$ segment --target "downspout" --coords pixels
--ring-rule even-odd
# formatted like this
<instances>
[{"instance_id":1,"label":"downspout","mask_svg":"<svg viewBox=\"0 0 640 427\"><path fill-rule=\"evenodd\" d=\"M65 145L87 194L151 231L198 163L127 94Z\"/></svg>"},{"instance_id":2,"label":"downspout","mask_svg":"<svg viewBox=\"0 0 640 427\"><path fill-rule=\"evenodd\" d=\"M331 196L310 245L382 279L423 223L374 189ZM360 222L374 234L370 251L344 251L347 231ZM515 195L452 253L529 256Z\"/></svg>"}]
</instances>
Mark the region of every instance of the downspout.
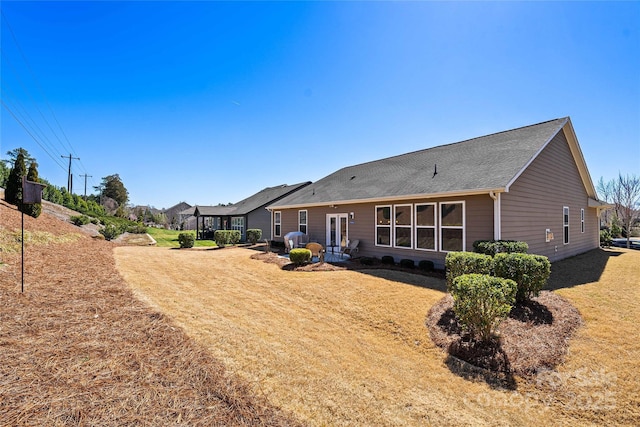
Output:
<instances>
[{"instance_id":1,"label":"downspout","mask_svg":"<svg viewBox=\"0 0 640 427\"><path fill-rule=\"evenodd\" d=\"M489 196L493 199L494 203L494 240L501 240L501 202L500 193L495 193L494 191L490 191Z\"/></svg>"}]
</instances>

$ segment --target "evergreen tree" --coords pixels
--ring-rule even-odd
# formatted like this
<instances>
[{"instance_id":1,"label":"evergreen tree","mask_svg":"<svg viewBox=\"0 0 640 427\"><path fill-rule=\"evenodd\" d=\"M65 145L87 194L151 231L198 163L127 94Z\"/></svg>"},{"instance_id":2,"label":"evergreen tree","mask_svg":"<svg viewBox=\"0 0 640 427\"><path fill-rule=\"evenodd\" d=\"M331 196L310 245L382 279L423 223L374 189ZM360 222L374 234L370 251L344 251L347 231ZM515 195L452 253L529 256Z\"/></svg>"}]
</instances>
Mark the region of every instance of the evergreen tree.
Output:
<instances>
[{"instance_id":1,"label":"evergreen tree","mask_svg":"<svg viewBox=\"0 0 640 427\"><path fill-rule=\"evenodd\" d=\"M32 204L27 204L23 205L22 211L27 214L35 218L39 217L42 211L42 207L41 203L36 203ZM39 182L37 167L38 166L36 162L32 161L29 167L27 174L27 180L34 182Z\"/></svg>"},{"instance_id":2,"label":"evergreen tree","mask_svg":"<svg viewBox=\"0 0 640 427\"><path fill-rule=\"evenodd\" d=\"M102 178L102 182L100 186L95 187L101 194L103 196L111 198L116 201L119 206L123 206L127 203L128 199L128 192L124 186L118 174L114 174Z\"/></svg>"},{"instance_id":3,"label":"evergreen tree","mask_svg":"<svg viewBox=\"0 0 640 427\"><path fill-rule=\"evenodd\" d=\"M26 174L26 170L24 156L22 152L18 152L14 165L9 174L5 191L5 202L15 205L21 210L22 192L22 179Z\"/></svg>"}]
</instances>

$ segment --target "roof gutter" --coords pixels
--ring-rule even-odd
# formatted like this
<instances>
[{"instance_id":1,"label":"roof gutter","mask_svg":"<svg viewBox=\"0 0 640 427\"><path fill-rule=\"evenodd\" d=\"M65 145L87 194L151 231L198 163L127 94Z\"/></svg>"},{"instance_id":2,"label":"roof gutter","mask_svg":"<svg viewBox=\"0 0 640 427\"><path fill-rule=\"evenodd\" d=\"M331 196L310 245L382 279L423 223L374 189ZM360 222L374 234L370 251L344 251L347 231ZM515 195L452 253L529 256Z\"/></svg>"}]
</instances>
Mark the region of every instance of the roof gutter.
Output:
<instances>
[{"instance_id":1,"label":"roof gutter","mask_svg":"<svg viewBox=\"0 0 640 427\"><path fill-rule=\"evenodd\" d=\"M479 195L485 195L488 193L500 193L505 191L505 188L489 188L466 191L458 191L422 194L415 194L364 199L337 200L331 201L325 201L314 203L287 205L271 205L265 208L270 211L285 209L319 207L333 205L358 204L367 203L390 202L396 201L416 199L456 197Z\"/></svg>"}]
</instances>

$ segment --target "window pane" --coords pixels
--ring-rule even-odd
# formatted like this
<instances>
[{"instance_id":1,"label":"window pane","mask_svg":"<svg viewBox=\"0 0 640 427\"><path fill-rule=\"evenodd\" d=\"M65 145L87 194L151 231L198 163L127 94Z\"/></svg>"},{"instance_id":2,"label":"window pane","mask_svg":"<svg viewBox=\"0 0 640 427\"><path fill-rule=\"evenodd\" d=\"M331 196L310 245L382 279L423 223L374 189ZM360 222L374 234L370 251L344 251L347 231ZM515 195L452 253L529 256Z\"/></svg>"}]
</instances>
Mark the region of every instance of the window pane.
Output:
<instances>
[{"instance_id":1,"label":"window pane","mask_svg":"<svg viewBox=\"0 0 640 427\"><path fill-rule=\"evenodd\" d=\"M300 224L306 224L307 222L307 211L299 211L299 218Z\"/></svg>"},{"instance_id":2,"label":"window pane","mask_svg":"<svg viewBox=\"0 0 640 427\"><path fill-rule=\"evenodd\" d=\"M281 232L280 224L276 224L275 227L275 234L276 236L280 236Z\"/></svg>"},{"instance_id":3,"label":"window pane","mask_svg":"<svg viewBox=\"0 0 640 427\"><path fill-rule=\"evenodd\" d=\"M411 247L411 227L396 227L396 237L395 246L404 247Z\"/></svg>"},{"instance_id":4,"label":"window pane","mask_svg":"<svg viewBox=\"0 0 640 427\"><path fill-rule=\"evenodd\" d=\"M281 213L282 212L275 212L274 216L274 220L276 223L280 223Z\"/></svg>"},{"instance_id":5,"label":"window pane","mask_svg":"<svg viewBox=\"0 0 640 427\"><path fill-rule=\"evenodd\" d=\"M300 227L299 231L305 234L307 233L307 226L305 225L300 225Z\"/></svg>"},{"instance_id":6,"label":"window pane","mask_svg":"<svg viewBox=\"0 0 640 427\"><path fill-rule=\"evenodd\" d=\"M454 204L441 204L441 226L463 226L463 205L460 203L456 203Z\"/></svg>"},{"instance_id":7,"label":"window pane","mask_svg":"<svg viewBox=\"0 0 640 427\"><path fill-rule=\"evenodd\" d=\"M442 229L442 251L462 251L463 249L462 244L463 230L459 229Z\"/></svg>"},{"instance_id":8,"label":"window pane","mask_svg":"<svg viewBox=\"0 0 640 427\"><path fill-rule=\"evenodd\" d=\"M417 205L416 208L416 225L421 226L434 226L434 205Z\"/></svg>"},{"instance_id":9,"label":"window pane","mask_svg":"<svg viewBox=\"0 0 640 427\"><path fill-rule=\"evenodd\" d=\"M376 240L378 245L389 246L390 246L390 227L377 227L376 232Z\"/></svg>"},{"instance_id":10,"label":"window pane","mask_svg":"<svg viewBox=\"0 0 640 427\"><path fill-rule=\"evenodd\" d=\"M406 225L411 226L411 206L395 206L395 225Z\"/></svg>"},{"instance_id":11,"label":"window pane","mask_svg":"<svg viewBox=\"0 0 640 427\"><path fill-rule=\"evenodd\" d=\"M566 226L564 228L564 244L568 244L569 242L569 228L570 227Z\"/></svg>"},{"instance_id":12,"label":"window pane","mask_svg":"<svg viewBox=\"0 0 640 427\"><path fill-rule=\"evenodd\" d=\"M428 249L435 250L435 229L431 228L420 228L416 229L417 237L416 247L422 249Z\"/></svg>"},{"instance_id":13,"label":"window pane","mask_svg":"<svg viewBox=\"0 0 640 427\"><path fill-rule=\"evenodd\" d=\"M391 212L390 211L390 207L378 207L376 210L376 224L379 225L389 225L390 223Z\"/></svg>"}]
</instances>

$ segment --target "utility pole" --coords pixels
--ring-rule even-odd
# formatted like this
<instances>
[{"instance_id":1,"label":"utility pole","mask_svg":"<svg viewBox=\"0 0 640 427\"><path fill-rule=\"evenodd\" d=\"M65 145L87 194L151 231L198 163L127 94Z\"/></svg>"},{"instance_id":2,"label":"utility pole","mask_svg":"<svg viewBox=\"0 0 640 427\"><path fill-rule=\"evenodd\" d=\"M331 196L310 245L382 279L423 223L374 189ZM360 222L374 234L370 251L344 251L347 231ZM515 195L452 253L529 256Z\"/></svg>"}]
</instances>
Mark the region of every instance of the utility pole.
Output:
<instances>
[{"instance_id":1,"label":"utility pole","mask_svg":"<svg viewBox=\"0 0 640 427\"><path fill-rule=\"evenodd\" d=\"M87 178L92 176L85 174L79 176L84 177L84 198L86 202L87 196Z\"/></svg>"},{"instance_id":2,"label":"utility pole","mask_svg":"<svg viewBox=\"0 0 640 427\"><path fill-rule=\"evenodd\" d=\"M67 189L70 194L72 194L72 184L71 165L72 159L79 160L81 158L73 157L70 153L68 157L69 158L68 175L68 184ZM62 158L66 158L66 156L62 155L61 156Z\"/></svg>"}]
</instances>

